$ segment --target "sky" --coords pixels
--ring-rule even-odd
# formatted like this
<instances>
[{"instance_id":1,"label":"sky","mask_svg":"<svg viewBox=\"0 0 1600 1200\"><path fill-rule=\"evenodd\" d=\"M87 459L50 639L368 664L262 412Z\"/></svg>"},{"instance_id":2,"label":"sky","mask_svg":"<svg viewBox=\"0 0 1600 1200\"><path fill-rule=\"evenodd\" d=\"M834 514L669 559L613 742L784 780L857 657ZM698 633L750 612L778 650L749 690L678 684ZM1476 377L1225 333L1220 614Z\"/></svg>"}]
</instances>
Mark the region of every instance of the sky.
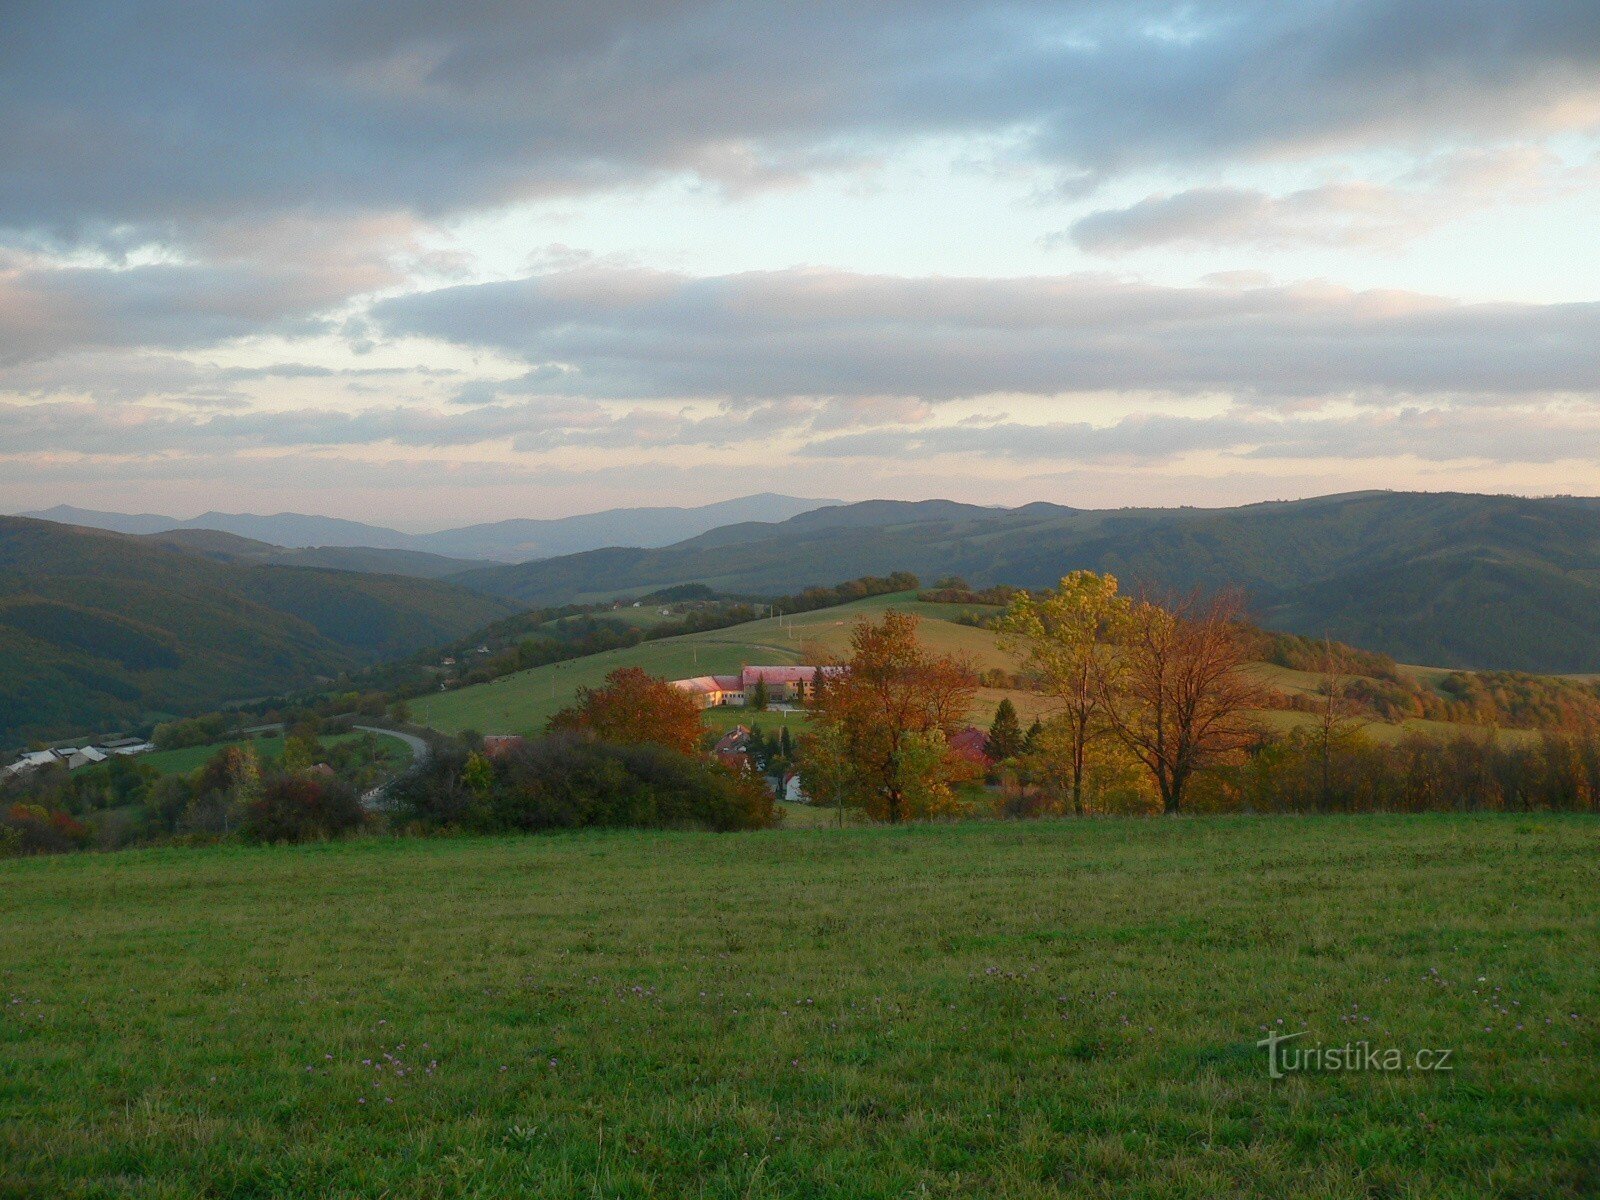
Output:
<instances>
[{"instance_id":1,"label":"sky","mask_svg":"<svg viewBox=\"0 0 1600 1200\"><path fill-rule=\"evenodd\" d=\"M205 510L321 512L413 529L634 505L694 505L762 491L838 499L945 497L979 503L1223 505L1369 488L1600 494L1600 7L1594 0L1257 0L956 3L418 0L260 0L249 5L12 0L0 22L0 512L64 504L190 516Z\"/></svg>"}]
</instances>

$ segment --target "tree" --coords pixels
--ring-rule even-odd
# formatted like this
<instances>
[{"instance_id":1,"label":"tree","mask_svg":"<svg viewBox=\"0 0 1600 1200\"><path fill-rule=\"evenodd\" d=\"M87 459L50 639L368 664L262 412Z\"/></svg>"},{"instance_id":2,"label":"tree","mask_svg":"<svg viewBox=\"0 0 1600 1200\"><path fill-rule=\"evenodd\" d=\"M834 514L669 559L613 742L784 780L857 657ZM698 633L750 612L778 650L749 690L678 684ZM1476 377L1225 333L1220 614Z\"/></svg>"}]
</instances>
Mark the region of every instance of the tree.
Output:
<instances>
[{"instance_id":1,"label":"tree","mask_svg":"<svg viewBox=\"0 0 1600 1200\"><path fill-rule=\"evenodd\" d=\"M1325 679L1319 688L1314 739L1318 757L1320 789L1320 807L1325 811L1333 808L1333 763L1336 751L1347 746L1363 724L1358 718L1367 707L1351 694L1350 684L1352 673L1349 648L1324 637L1319 666Z\"/></svg>"},{"instance_id":2,"label":"tree","mask_svg":"<svg viewBox=\"0 0 1600 1200\"><path fill-rule=\"evenodd\" d=\"M290 842L336 838L361 826L365 816L355 791L342 781L299 775L284 774L273 777L247 807L241 833L248 840L267 843Z\"/></svg>"},{"instance_id":3,"label":"tree","mask_svg":"<svg viewBox=\"0 0 1600 1200\"><path fill-rule=\"evenodd\" d=\"M305 773L323 757L323 747L315 733L309 734L302 730L298 730L286 738L281 761L282 768L286 773L294 774Z\"/></svg>"},{"instance_id":4,"label":"tree","mask_svg":"<svg viewBox=\"0 0 1600 1200\"><path fill-rule=\"evenodd\" d=\"M769 695L767 685L764 678L759 677L750 695L750 705L755 711L763 712L769 708Z\"/></svg>"},{"instance_id":5,"label":"tree","mask_svg":"<svg viewBox=\"0 0 1600 1200\"><path fill-rule=\"evenodd\" d=\"M599 689L579 688L576 704L555 714L549 721L550 730L580 731L601 740L624 744L657 744L691 755L697 751L704 729L699 708L687 693L635 666L612 671Z\"/></svg>"},{"instance_id":6,"label":"tree","mask_svg":"<svg viewBox=\"0 0 1600 1200\"><path fill-rule=\"evenodd\" d=\"M1008 696L1000 701L987 736L987 753L997 762L1015 757L1023 751L1024 736L1015 706Z\"/></svg>"},{"instance_id":7,"label":"tree","mask_svg":"<svg viewBox=\"0 0 1600 1200\"><path fill-rule=\"evenodd\" d=\"M953 802L952 782L965 772L947 751L946 737L964 722L973 698L974 680L969 665L950 656L930 654L917 639L918 618L891 610L877 623L860 620L851 634L851 655L844 670L820 688L812 709L816 732L805 746L808 791L817 799L862 807L876 818L893 822L942 810Z\"/></svg>"},{"instance_id":8,"label":"tree","mask_svg":"<svg viewBox=\"0 0 1600 1200\"><path fill-rule=\"evenodd\" d=\"M1166 814L1180 813L1185 791L1195 772L1253 743L1260 734L1248 711L1263 704L1261 689L1241 670L1248 660L1239 598L1231 592L1205 600L1194 593L1163 606L1146 600L1135 603L1118 628L1117 653L1096 657L1095 681L1100 703L1114 733L1151 773Z\"/></svg>"},{"instance_id":9,"label":"tree","mask_svg":"<svg viewBox=\"0 0 1600 1200\"><path fill-rule=\"evenodd\" d=\"M469 753L461 776L463 785L479 800L487 800L494 785L495 773L491 762L486 756L476 751Z\"/></svg>"},{"instance_id":10,"label":"tree","mask_svg":"<svg viewBox=\"0 0 1600 1200\"><path fill-rule=\"evenodd\" d=\"M1096 744L1112 735L1112 726L1104 710L1105 698L1099 683L1113 641L1128 618L1129 602L1119 594L1116 577L1078 570L1061 579L1059 586L1036 599L1025 592L1015 597L999 625L1000 646L1018 657L1025 669L1038 677L1060 710L1052 721L1053 740L1066 756L1065 777L1074 813L1084 814L1083 785L1090 755Z\"/></svg>"}]
</instances>

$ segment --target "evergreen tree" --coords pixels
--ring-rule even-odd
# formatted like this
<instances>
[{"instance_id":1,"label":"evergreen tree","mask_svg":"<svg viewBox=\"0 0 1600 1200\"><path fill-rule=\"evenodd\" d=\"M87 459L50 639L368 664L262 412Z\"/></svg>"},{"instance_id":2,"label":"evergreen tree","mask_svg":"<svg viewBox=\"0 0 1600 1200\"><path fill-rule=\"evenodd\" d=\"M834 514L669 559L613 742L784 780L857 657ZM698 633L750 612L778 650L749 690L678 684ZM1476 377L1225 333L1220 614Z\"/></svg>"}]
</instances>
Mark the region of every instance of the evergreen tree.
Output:
<instances>
[{"instance_id":1,"label":"evergreen tree","mask_svg":"<svg viewBox=\"0 0 1600 1200\"><path fill-rule=\"evenodd\" d=\"M1037 748L1043 729L1041 721L1035 718L1023 738L1023 752L1031 752Z\"/></svg>"},{"instance_id":2,"label":"evergreen tree","mask_svg":"<svg viewBox=\"0 0 1600 1200\"><path fill-rule=\"evenodd\" d=\"M1024 736L1015 707L1010 698L1003 698L998 706L987 737L987 750L990 757L997 761L1013 758L1023 751Z\"/></svg>"},{"instance_id":3,"label":"evergreen tree","mask_svg":"<svg viewBox=\"0 0 1600 1200\"><path fill-rule=\"evenodd\" d=\"M751 707L756 711L766 711L769 704L769 698L767 686L764 679L758 678L755 686L750 695L749 702Z\"/></svg>"}]
</instances>

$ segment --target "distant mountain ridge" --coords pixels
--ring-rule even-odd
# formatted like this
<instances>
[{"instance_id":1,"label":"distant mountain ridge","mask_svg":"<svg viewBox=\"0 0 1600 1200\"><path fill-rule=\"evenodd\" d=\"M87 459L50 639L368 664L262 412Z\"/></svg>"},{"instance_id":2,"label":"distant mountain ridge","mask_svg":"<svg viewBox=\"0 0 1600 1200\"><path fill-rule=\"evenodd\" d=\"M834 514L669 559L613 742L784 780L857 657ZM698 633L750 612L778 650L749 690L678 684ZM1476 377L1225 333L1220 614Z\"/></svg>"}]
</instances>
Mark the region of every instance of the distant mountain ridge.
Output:
<instances>
[{"instance_id":1,"label":"distant mountain ridge","mask_svg":"<svg viewBox=\"0 0 1600 1200\"><path fill-rule=\"evenodd\" d=\"M187 520L155 514L124 514L63 505L18 516L142 536L181 530L212 530L286 549L363 548L412 551L452 558L518 562L616 545L655 547L671 544L725 525L749 521L776 522L839 502L763 493L696 507L623 508L553 519L508 519L417 535L346 519L293 513L267 515L209 512Z\"/></svg>"},{"instance_id":2,"label":"distant mountain ridge","mask_svg":"<svg viewBox=\"0 0 1600 1200\"><path fill-rule=\"evenodd\" d=\"M139 535L143 540L207 557L220 562L252 563L262 565L313 567L373 574L389 574L417 578L438 579L481 566L483 561L448 557L415 550L328 546L299 548L284 547L216 530L194 528Z\"/></svg>"},{"instance_id":3,"label":"distant mountain ridge","mask_svg":"<svg viewBox=\"0 0 1600 1200\"><path fill-rule=\"evenodd\" d=\"M1126 581L1176 589L1243 587L1259 620L1273 627L1314 636L1328 635L1414 663L1551 672L1600 671L1600 506L1593 499L1370 491L1230 508L1080 510L1046 503L994 510L944 501L872 502L821 509L779 523L741 523L661 548L608 548L532 563L476 569L451 578L464 586L534 606L696 581L730 592L777 594L865 575L909 569L926 579L958 573L973 583L1047 587L1073 568L1110 571Z\"/></svg>"}]
</instances>

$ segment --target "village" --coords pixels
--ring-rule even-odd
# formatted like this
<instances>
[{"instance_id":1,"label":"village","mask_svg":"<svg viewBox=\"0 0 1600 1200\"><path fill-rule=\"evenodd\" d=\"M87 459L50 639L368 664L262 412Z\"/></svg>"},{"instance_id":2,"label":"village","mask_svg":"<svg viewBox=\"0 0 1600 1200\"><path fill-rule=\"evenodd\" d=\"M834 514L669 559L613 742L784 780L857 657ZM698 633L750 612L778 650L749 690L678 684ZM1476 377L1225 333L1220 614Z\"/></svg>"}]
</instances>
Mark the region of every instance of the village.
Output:
<instances>
[{"instance_id":1,"label":"village","mask_svg":"<svg viewBox=\"0 0 1600 1200\"><path fill-rule=\"evenodd\" d=\"M701 708L747 707L761 712L770 708L785 712L806 706L828 679L842 676L845 666L785 666L745 665L738 674L701 676L671 681L671 686L688 693ZM799 771L787 764L782 771L770 772L762 760L758 736L751 726L736 723L713 744L710 754L729 769L762 776L778 799L790 803L809 803ZM985 775L994 764L988 750L988 736L982 729L968 725L951 736L948 743L953 754L971 763Z\"/></svg>"},{"instance_id":2,"label":"village","mask_svg":"<svg viewBox=\"0 0 1600 1200\"><path fill-rule=\"evenodd\" d=\"M103 763L114 757L130 757L151 752L157 749L153 743L137 738L123 737L106 740L100 743L50 748L26 752L15 762L0 768L0 776L18 775L47 766L63 765L70 771Z\"/></svg>"}]
</instances>

